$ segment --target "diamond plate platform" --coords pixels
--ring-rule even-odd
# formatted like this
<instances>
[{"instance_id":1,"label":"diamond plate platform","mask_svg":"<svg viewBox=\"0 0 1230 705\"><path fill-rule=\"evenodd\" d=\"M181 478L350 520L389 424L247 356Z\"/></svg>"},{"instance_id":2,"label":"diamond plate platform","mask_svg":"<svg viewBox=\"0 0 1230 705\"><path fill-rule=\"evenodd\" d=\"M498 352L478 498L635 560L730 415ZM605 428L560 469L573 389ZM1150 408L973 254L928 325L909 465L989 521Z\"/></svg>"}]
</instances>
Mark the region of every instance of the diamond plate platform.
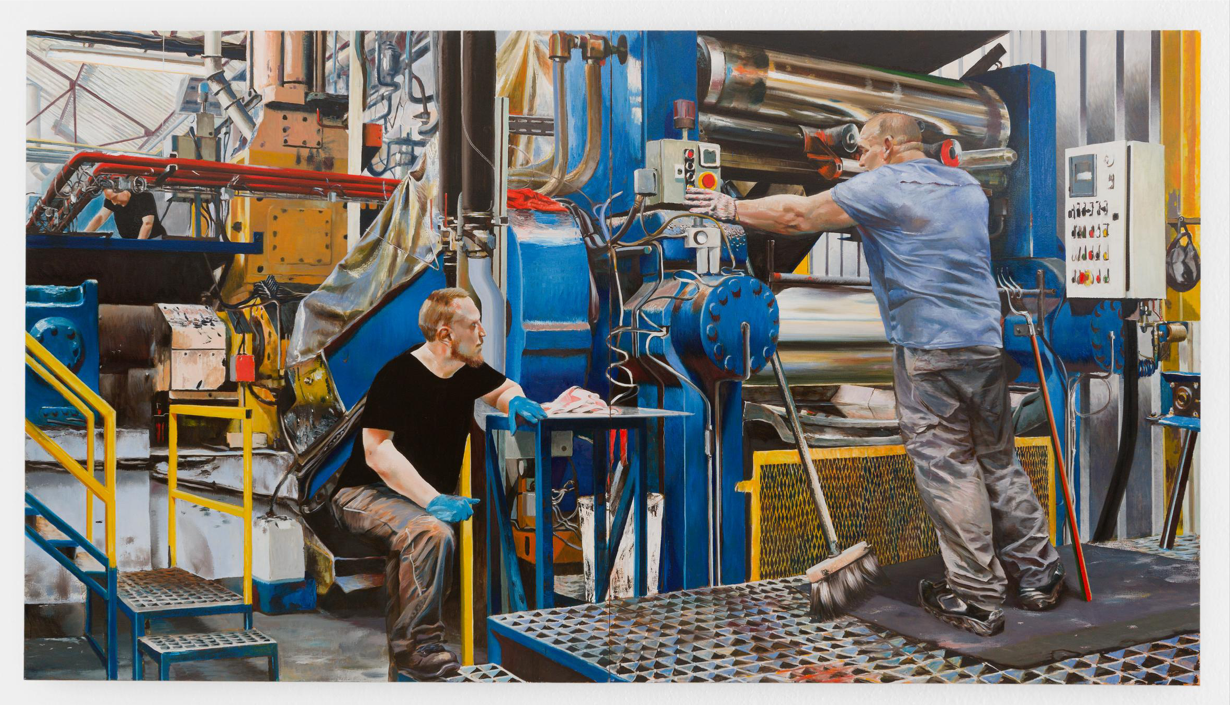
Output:
<instances>
[{"instance_id":1,"label":"diamond plate platform","mask_svg":"<svg viewBox=\"0 0 1230 705\"><path fill-rule=\"evenodd\" d=\"M795 586L802 581L797 577L655 595L649 597L501 615L489 619L494 633L588 676L625 681L720 682L841 682L1199 684L1200 634L1188 634L1108 652L1075 657L1031 669L1007 669L884 630L848 616L831 622L813 622L807 615L807 599ZM1191 560L1198 557L1199 537L1186 537L1181 549L1164 554ZM1115 547L1154 552L1157 538L1125 542Z\"/></svg>"},{"instance_id":2,"label":"diamond plate platform","mask_svg":"<svg viewBox=\"0 0 1230 705\"><path fill-rule=\"evenodd\" d=\"M121 600L130 611L139 614L145 614L189 609L195 611L217 609L224 611L236 611L245 607L241 596L228 589L219 582L202 578L179 568L166 568L157 570L121 573L118 577L118 593Z\"/></svg>"}]
</instances>

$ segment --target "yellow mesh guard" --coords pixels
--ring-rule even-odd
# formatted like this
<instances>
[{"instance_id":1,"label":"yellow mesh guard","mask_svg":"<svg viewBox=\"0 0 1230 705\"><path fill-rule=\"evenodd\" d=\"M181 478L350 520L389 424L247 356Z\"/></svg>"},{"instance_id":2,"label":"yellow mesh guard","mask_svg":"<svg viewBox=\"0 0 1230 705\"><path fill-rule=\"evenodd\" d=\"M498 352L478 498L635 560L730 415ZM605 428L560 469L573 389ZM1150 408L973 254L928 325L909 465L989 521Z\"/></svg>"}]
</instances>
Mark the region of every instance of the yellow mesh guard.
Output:
<instances>
[{"instance_id":1,"label":"yellow mesh guard","mask_svg":"<svg viewBox=\"0 0 1230 705\"><path fill-rule=\"evenodd\" d=\"M894 446L811 449L838 536L838 544L844 548L865 539L871 546L881 564L886 566L940 553L933 525L926 514L914 480L913 466L902 445ZM767 451L754 453L754 476L749 488L753 493L753 534L759 534L759 544L753 548L753 579L766 579L798 575L827 556L821 526L805 470L796 451ZM1052 542L1055 530L1053 489L1054 459L1049 438L1017 438L1017 454L1043 507L1047 508Z\"/></svg>"}]
</instances>

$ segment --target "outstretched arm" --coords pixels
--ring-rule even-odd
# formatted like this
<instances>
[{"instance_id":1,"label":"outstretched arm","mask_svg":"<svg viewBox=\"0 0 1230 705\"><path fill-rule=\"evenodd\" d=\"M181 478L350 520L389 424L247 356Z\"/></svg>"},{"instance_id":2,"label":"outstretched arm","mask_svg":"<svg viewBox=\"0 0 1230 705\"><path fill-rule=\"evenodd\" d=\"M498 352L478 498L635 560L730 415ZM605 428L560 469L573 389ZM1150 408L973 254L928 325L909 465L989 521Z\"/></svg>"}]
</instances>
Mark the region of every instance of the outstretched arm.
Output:
<instances>
[{"instance_id":1,"label":"outstretched arm","mask_svg":"<svg viewBox=\"0 0 1230 705\"><path fill-rule=\"evenodd\" d=\"M362 435L366 462L390 488L408 498L420 507L426 508L439 494L419 473L410 462L393 444L393 432L377 429L363 428Z\"/></svg>"},{"instance_id":2,"label":"outstretched arm","mask_svg":"<svg viewBox=\"0 0 1230 705\"><path fill-rule=\"evenodd\" d=\"M98 230L111 214L111 211L104 206L90 221L85 228L85 232L93 232Z\"/></svg>"},{"instance_id":3,"label":"outstretched arm","mask_svg":"<svg viewBox=\"0 0 1230 705\"><path fill-rule=\"evenodd\" d=\"M692 207L691 212L708 215L767 232L785 235L795 235L844 229L857 224L834 200L828 191L811 196L803 196L783 194L758 199L737 201L730 196L709 190L689 188L686 197L686 204Z\"/></svg>"}]
</instances>

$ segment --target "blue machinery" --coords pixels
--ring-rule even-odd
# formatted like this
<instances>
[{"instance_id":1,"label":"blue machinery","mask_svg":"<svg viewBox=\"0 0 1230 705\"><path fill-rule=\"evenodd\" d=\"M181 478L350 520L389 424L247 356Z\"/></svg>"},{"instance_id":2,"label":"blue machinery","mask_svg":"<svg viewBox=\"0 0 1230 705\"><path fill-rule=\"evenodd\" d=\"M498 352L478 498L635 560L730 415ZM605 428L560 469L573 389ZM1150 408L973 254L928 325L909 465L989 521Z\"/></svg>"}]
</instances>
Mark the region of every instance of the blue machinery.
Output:
<instances>
[{"instance_id":1,"label":"blue machinery","mask_svg":"<svg viewBox=\"0 0 1230 705\"><path fill-rule=\"evenodd\" d=\"M649 454L661 454L661 475L648 482L666 489L660 587L670 590L746 580L747 524L745 502L733 489L743 478L742 380L762 367L777 345L778 313L771 290L746 274L747 244L739 228L725 226L732 241L721 249L721 272L698 275L682 237L645 239L679 211L651 211L632 224L614 252L586 246L585 228L603 229L560 215L514 210L507 230L508 274L505 292L509 314L506 373L522 382L532 398L549 399L573 384L635 401L637 406L689 412L688 416L665 420L661 436L650 441ZM1015 66L976 77L1002 99L1009 117L1007 145L1018 156L1009 169L993 249L996 271L1046 290L1042 320L1048 341L1046 373L1056 389L1067 389L1078 372L1122 371L1123 308L1118 301L1075 306L1064 297L1064 245L1056 230L1056 179L1054 74L1033 66ZM676 99L698 101L697 75L687 68L696 63L698 35L690 32L612 32L601 35L612 45L627 43L627 61L608 58L602 66L602 144L594 174L570 199L583 210L605 202L604 212L626 213L634 207L634 171L645 166L647 143L681 137L672 112ZM1018 382L1036 383L1028 339L1010 317L1005 323L1005 347L1021 367ZM564 64L572 115L583 116L585 61ZM587 120L573 116L569 124L572 165L583 159ZM1055 394L1057 419L1068 419L1062 394ZM626 380L635 384L635 392L618 383Z\"/></svg>"}]
</instances>

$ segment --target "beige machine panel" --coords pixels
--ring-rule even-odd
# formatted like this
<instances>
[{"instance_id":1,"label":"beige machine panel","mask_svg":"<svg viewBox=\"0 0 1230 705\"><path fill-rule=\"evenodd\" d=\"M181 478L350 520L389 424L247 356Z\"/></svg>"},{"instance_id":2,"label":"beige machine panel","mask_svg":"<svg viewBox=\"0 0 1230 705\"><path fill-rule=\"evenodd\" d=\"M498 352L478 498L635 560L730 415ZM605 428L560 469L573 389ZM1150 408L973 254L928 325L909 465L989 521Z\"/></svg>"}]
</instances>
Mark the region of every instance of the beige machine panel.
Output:
<instances>
[{"instance_id":1,"label":"beige machine panel","mask_svg":"<svg viewBox=\"0 0 1230 705\"><path fill-rule=\"evenodd\" d=\"M1164 148L1157 144L1121 141L1066 149L1066 172L1064 237L1066 250L1067 296L1075 298L1117 299L1121 298L1144 299L1164 298L1166 294L1164 263L1166 235L1164 181Z\"/></svg>"}]
</instances>

